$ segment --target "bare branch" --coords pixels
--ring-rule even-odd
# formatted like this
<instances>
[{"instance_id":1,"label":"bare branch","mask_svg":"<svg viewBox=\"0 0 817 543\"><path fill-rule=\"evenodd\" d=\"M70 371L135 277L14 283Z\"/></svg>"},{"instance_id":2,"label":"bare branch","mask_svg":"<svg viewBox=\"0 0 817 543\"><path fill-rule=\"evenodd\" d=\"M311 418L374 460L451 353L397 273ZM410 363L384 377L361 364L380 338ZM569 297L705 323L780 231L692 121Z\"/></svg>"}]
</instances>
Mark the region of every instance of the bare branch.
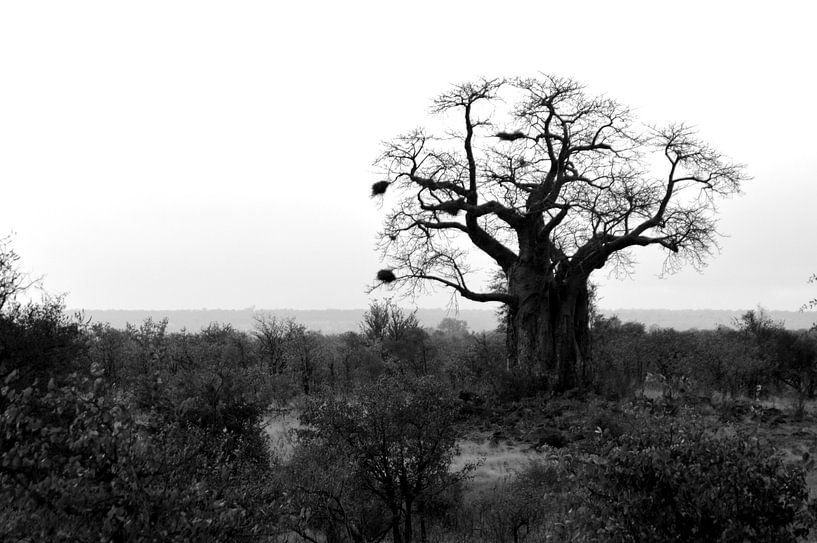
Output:
<instances>
[{"instance_id":1,"label":"bare branch","mask_svg":"<svg viewBox=\"0 0 817 543\"><path fill-rule=\"evenodd\" d=\"M669 254L667 270L686 262L698 267L717 246L716 200L737 193L746 177L742 164L734 164L697 137L691 127L679 124L660 128L638 125L630 111L610 98L589 96L581 85L564 77L544 76L534 79L485 79L456 86L433 101L432 112L451 114L459 128L435 136L419 128L386 144L377 165L382 169L382 177L400 197L386 218L379 248L405 282L415 286L425 281L449 287L470 299L496 298L495 293L478 294L464 284L469 254L474 248L492 258L507 274L520 263L536 268L543 278L583 278L610 263L627 267L632 260L628 251L633 247L658 246ZM655 168L663 160L663 172Z\"/></svg>"}]
</instances>

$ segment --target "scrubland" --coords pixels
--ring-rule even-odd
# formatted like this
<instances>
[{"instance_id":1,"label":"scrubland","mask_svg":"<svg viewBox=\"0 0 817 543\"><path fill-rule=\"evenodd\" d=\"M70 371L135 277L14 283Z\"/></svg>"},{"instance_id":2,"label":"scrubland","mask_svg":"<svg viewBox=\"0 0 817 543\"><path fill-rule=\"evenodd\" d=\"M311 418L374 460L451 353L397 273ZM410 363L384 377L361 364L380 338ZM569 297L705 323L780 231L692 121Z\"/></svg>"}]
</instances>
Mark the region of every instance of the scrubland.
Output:
<instances>
[{"instance_id":1,"label":"scrubland","mask_svg":"<svg viewBox=\"0 0 817 543\"><path fill-rule=\"evenodd\" d=\"M0 513L0 539L11 541L71 541L454 542L463 541L807 541L814 538L817 440L814 380L817 370L813 332L790 332L753 312L729 329L680 333L600 318L593 322L593 379L585 388L555 394L534 371L505 367L502 333L472 334L461 321L449 319L433 330L421 328L412 314L386 303L374 306L362 324L360 332L333 336L312 332L296 322L261 318L251 335L216 323L198 332L169 333L164 322L147 321L121 330L67 315L58 299L36 304L14 304L0 312L3 346L0 355L0 490L6 507Z\"/></svg>"}]
</instances>

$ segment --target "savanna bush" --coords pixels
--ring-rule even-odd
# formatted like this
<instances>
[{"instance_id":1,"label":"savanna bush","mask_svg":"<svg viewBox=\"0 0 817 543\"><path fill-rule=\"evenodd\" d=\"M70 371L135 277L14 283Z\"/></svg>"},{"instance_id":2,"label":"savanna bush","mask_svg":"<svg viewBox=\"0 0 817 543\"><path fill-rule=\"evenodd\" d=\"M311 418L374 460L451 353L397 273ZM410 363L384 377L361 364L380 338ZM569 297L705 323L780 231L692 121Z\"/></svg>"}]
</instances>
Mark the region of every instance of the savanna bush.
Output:
<instances>
[{"instance_id":1,"label":"savanna bush","mask_svg":"<svg viewBox=\"0 0 817 543\"><path fill-rule=\"evenodd\" d=\"M581 497L573 491L576 480L576 471L568 466L573 460L568 454L559 458L533 462L526 468L497 482L463 502L457 511L456 517L452 523L452 532L469 536L471 541L499 543L518 543L525 541L563 540L565 536L570 536L571 512L581 505Z\"/></svg>"},{"instance_id":2,"label":"savanna bush","mask_svg":"<svg viewBox=\"0 0 817 543\"><path fill-rule=\"evenodd\" d=\"M709 428L700 420L653 417L644 415L632 431L606 443L605 452L595 468L588 471L589 506L593 514L592 523L601 540L616 542L741 542L745 541L794 542L807 535L815 523L815 506L809 500L803 472L795 467L786 466L770 447L761 444L755 439L739 434L727 435Z\"/></svg>"},{"instance_id":3,"label":"savanna bush","mask_svg":"<svg viewBox=\"0 0 817 543\"><path fill-rule=\"evenodd\" d=\"M297 515L302 522L293 526L303 532L308 529L321 530L327 538L341 534L354 541L366 541L355 535L380 531L382 537L388 531L395 543L407 543L415 540L414 534L419 533L422 540L430 522L439 517L446 505L440 498L467 475L467 470L452 471L451 466L456 451L458 402L443 384L431 377L414 378L393 376L383 377L348 396L327 395L307 399L301 413L302 429L292 466L292 487L289 493L296 511L308 511L311 516ZM328 473L321 465L332 466Z\"/></svg>"},{"instance_id":4,"label":"savanna bush","mask_svg":"<svg viewBox=\"0 0 817 543\"><path fill-rule=\"evenodd\" d=\"M212 435L226 434L235 445L235 453L265 458L267 453L260 422L272 401L273 391L266 371L258 359L252 356L245 335L228 327L211 326L196 335L172 334L167 341L166 363L149 374L136 378L134 400L138 408L168 422L197 428Z\"/></svg>"},{"instance_id":5,"label":"savanna bush","mask_svg":"<svg viewBox=\"0 0 817 543\"><path fill-rule=\"evenodd\" d=\"M271 481L269 463L253 462L233 455L235 445L229 435L215 436L195 427L133 414L127 405L116 399L102 379L70 378L62 387L51 381L42 395L31 386L21 389L10 386L16 376L10 375L0 393L3 409L0 419L0 502L6 504L0 511L0 540L29 541L192 541L257 540L272 529L277 493Z\"/></svg>"},{"instance_id":6,"label":"savanna bush","mask_svg":"<svg viewBox=\"0 0 817 543\"><path fill-rule=\"evenodd\" d=\"M14 372L16 376L11 385L21 389L30 386L35 380L44 385L52 378L59 380L74 372L86 370L88 366L84 361L88 348L87 342L78 319L66 314L62 298L46 298L39 303L22 304L15 302L7 305L0 314L0 380Z\"/></svg>"}]
</instances>

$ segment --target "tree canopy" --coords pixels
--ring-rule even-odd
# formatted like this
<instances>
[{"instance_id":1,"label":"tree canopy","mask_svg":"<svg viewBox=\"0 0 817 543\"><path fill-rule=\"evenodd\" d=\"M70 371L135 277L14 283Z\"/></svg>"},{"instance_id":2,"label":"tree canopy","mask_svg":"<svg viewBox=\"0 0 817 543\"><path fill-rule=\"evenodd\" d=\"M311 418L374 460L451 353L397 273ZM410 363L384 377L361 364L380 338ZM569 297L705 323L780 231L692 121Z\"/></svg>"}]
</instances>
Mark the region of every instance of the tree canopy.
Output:
<instances>
[{"instance_id":1,"label":"tree canopy","mask_svg":"<svg viewBox=\"0 0 817 543\"><path fill-rule=\"evenodd\" d=\"M464 240L489 256L507 274L516 262L537 259L553 274L585 276L611 261L624 266L631 264L629 248L655 244L670 253L669 268L686 261L699 266L703 257L716 247L716 198L736 193L745 177L743 169L697 138L694 129L681 123L659 128L638 123L631 111L611 98L589 96L581 84L569 79L546 76L539 79L488 79L458 85L434 100L431 112L444 116L445 129L439 133L417 128L388 142L377 162L383 177L372 192L397 191L397 202L386 217L379 245L397 280L415 289L428 280L454 289L463 297L477 301L515 302L509 294L495 289L485 291L465 282L470 269Z\"/></svg>"},{"instance_id":2,"label":"tree canopy","mask_svg":"<svg viewBox=\"0 0 817 543\"><path fill-rule=\"evenodd\" d=\"M639 124L630 110L609 97L589 95L577 81L545 75L540 78L488 79L457 85L433 101L432 112L440 117L441 130L415 129L387 143L377 162L383 177L371 187L373 195L397 192L379 237L379 247L389 267L378 272L378 279L416 292L430 285L445 286L470 301L505 303L509 367L520 366L545 378L549 387L570 389L588 378L590 274L608 264L625 271L632 265L632 248L655 245L667 252L666 271L688 262L697 267L717 245L717 199L737 193L746 177L742 166L729 161L682 123L659 127ZM474 253L484 253L501 271L500 280L489 282L485 288L474 282Z\"/></svg>"}]
</instances>

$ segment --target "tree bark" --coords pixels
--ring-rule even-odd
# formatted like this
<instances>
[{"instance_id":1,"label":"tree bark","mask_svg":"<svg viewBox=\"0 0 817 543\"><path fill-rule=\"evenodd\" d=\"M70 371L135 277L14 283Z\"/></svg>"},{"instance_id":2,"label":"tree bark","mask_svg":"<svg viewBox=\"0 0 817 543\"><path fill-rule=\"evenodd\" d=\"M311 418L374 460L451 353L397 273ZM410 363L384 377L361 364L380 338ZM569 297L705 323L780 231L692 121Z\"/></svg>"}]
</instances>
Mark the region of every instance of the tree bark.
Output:
<instances>
[{"instance_id":1,"label":"tree bark","mask_svg":"<svg viewBox=\"0 0 817 543\"><path fill-rule=\"evenodd\" d=\"M508 367L539 381L550 390L561 392L587 384L589 373L590 338L589 333L589 293L586 278L559 281L529 268L517 267L509 277L509 291L519 302L508 308L508 317L506 342L508 349Z\"/></svg>"},{"instance_id":2,"label":"tree bark","mask_svg":"<svg viewBox=\"0 0 817 543\"><path fill-rule=\"evenodd\" d=\"M392 517L391 521L392 527L392 538L394 543L403 543L400 527L400 517L399 510L392 508Z\"/></svg>"},{"instance_id":3,"label":"tree bark","mask_svg":"<svg viewBox=\"0 0 817 543\"><path fill-rule=\"evenodd\" d=\"M405 514L404 522L403 541L405 543L412 543L413 535L413 529L412 522L413 524L412 513L412 505L411 501L406 501L405 504L406 509Z\"/></svg>"}]
</instances>

